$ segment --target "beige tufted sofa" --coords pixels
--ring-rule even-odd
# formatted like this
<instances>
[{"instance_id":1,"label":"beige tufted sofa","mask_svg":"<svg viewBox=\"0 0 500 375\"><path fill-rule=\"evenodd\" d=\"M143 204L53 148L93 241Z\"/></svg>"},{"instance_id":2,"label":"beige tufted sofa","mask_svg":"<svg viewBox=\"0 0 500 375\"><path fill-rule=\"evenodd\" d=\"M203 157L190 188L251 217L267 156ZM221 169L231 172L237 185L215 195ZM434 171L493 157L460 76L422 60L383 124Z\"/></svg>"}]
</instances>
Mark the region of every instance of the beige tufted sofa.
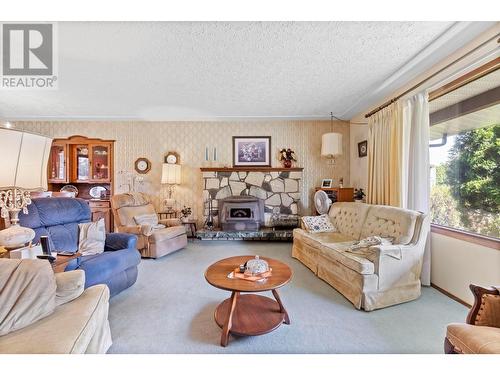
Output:
<instances>
[{"instance_id":1,"label":"beige tufted sofa","mask_svg":"<svg viewBox=\"0 0 500 375\"><path fill-rule=\"evenodd\" d=\"M309 268L320 278L327 282L346 297L358 309L369 311L413 300L420 296L421 289L420 276L427 233L423 228L428 228L428 217L422 213L389 206L372 205L361 203L339 202L332 205L328 214L338 232L310 233L303 229L295 228L292 256L300 261ZM393 237L393 245L373 246L359 253L347 252L339 249L338 243L359 240L370 236Z\"/></svg>"},{"instance_id":2,"label":"beige tufted sofa","mask_svg":"<svg viewBox=\"0 0 500 375\"><path fill-rule=\"evenodd\" d=\"M137 248L140 252L142 257L151 258L158 258L179 250L187 246L187 236L185 228L179 219L165 219L157 221L167 227L156 230L149 225L137 225L134 218L135 216L145 214L152 214L157 215L150 197L146 194L142 193L127 193L114 195L111 200L112 211L114 216L116 231L120 233L129 233L137 235L138 239L137 244Z\"/></svg>"}]
</instances>

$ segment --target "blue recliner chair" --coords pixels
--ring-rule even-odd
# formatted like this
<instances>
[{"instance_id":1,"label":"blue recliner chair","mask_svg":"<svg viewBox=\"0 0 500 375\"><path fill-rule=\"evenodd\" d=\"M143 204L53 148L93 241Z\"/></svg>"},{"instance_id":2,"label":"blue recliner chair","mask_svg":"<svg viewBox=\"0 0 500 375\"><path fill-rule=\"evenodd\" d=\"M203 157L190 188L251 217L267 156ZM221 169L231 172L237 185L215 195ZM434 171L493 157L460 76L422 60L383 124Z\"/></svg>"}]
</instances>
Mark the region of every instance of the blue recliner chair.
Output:
<instances>
[{"instance_id":1,"label":"blue recliner chair","mask_svg":"<svg viewBox=\"0 0 500 375\"><path fill-rule=\"evenodd\" d=\"M36 234L34 243L39 242L40 236L45 235L49 237L52 249L77 252L78 248L78 223L90 222L91 212L86 200L74 198L52 197L54 198L34 198L28 207L29 213L26 215L21 213L19 217L21 226L32 228ZM77 269L85 270L86 288L97 284L105 284L109 287L111 296L116 295L136 282L138 273L138 265L141 259L140 254L136 249L136 243L137 239L135 235L120 233L111 233L106 235L105 250L102 254L81 257L68 263L66 271Z\"/></svg>"}]
</instances>

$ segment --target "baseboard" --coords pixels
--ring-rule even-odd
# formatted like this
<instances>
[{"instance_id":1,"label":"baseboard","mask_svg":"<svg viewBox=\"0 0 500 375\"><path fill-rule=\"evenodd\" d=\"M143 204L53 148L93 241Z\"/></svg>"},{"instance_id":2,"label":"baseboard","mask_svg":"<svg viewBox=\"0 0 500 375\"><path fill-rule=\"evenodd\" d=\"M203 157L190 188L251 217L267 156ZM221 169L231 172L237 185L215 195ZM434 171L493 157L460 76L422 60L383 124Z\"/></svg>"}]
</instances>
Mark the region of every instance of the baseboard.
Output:
<instances>
[{"instance_id":1,"label":"baseboard","mask_svg":"<svg viewBox=\"0 0 500 375\"><path fill-rule=\"evenodd\" d=\"M470 308L473 306L471 305L447 291L432 283L431 282L431 286L443 294L461 304L469 308Z\"/></svg>"}]
</instances>

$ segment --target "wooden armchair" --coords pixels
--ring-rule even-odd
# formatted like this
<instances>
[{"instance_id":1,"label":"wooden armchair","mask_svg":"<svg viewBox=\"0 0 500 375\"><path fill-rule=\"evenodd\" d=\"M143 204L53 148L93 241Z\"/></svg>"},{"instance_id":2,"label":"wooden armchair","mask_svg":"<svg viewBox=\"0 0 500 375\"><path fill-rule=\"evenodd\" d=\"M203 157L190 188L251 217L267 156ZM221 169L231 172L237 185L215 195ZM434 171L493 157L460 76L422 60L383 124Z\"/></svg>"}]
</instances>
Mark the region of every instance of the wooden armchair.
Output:
<instances>
[{"instance_id":1,"label":"wooden armchair","mask_svg":"<svg viewBox=\"0 0 500 375\"><path fill-rule=\"evenodd\" d=\"M448 325L446 336L444 343L444 350L446 354L500 354L500 287L488 288L484 288L479 286L469 285L475 299L474 304L467 316L466 323L456 323Z\"/></svg>"}]
</instances>

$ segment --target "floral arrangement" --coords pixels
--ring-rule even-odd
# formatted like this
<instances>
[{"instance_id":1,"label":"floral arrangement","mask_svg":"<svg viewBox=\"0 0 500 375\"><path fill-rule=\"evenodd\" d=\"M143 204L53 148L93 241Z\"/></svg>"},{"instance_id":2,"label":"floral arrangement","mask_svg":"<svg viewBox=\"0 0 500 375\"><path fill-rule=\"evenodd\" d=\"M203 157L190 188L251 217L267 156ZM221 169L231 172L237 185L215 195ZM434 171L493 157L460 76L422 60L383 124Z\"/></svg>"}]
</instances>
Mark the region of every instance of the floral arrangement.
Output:
<instances>
[{"instance_id":1,"label":"floral arrangement","mask_svg":"<svg viewBox=\"0 0 500 375\"><path fill-rule=\"evenodd\" d=\"M289 148L288 149L282 148L279 152L280 155L279 158L280 161L297 161L296 156L294 151Z\"/></svg>"},{"instance_id":2,"label":"floral arrangement","mask_svg":"<svg viewBox=\"0 0 500 375\"><path fill-rule=\"evenodd\" d=\"M190 216L192 212L192 209L190 207L184 206L183 209L180 210L181 214L183 218L186 218Z\"/></svg>"}]
</instances>

